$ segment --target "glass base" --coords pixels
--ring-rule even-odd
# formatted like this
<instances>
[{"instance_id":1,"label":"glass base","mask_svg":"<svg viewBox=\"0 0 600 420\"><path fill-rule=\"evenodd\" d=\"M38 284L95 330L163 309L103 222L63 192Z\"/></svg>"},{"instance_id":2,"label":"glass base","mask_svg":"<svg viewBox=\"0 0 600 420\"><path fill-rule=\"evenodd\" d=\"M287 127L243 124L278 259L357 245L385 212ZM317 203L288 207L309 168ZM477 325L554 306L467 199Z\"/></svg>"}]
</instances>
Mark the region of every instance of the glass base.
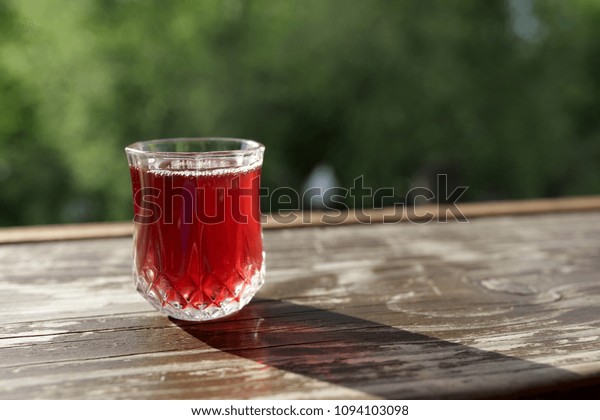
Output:
<instances>
[{"instance_id":1,"label":"glass base","mask_svg":"<svg viewBox=\"0 0 600 420\"><path fill-rule=\"evenodd\" d=\"M181 303L176 301L168 301L167 296L168 290L163 290L157 291L155 287L149 288L149 282L134 269L133 273L136 289L150 304L161 312L173 318L188 321L210 321L228 316L238 311L248 304L252 298L264 283L265 271L265 265L263 261L261 269L255 272L248 281L243 284L236 297L232 297L226 298L219 302L214 301L209 304L204 304L196 306L188 305L182 307Z\"/></svg>"}]
</instances>

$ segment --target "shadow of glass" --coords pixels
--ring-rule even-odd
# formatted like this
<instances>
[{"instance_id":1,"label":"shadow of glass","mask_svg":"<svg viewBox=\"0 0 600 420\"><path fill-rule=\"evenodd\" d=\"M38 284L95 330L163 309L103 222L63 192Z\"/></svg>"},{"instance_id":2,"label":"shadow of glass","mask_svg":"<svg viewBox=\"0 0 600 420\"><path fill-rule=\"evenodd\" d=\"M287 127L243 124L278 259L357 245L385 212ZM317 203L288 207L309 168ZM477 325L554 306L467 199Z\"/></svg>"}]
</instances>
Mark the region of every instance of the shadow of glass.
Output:
<instances>
[{"instance_id":1,"label":"shadow of glass","mask_svg":"<svg viewBox=\"0 0 600 420\"><path fill-rule=\"evenodd\" d=\"M241 312L223 320L204 323L187 322L171 319L173 323L192 336L213 348L272 367L388 399L430 398L507 398L535 396L564 385L577 383L579 375L562 369L411 332L370 321L313 307L274 300L256 299Z\"/></svg>"}]
</instances>

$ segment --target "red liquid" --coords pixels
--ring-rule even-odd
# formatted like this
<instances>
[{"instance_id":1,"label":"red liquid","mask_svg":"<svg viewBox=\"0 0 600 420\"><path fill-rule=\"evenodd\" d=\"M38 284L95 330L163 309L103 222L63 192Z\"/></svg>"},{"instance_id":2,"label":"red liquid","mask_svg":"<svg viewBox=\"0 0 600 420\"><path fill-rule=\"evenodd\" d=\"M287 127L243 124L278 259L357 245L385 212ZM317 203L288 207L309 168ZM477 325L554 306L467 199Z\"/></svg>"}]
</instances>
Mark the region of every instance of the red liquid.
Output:
<instances>
[{"instance_id":1,"label":"red liquid","mask_svg":"<svg viewBox=\"0 0 600 420\"><path fill-rule=\"evenodd\" d=\"M172 315L189 319L207 319L225 315L238 309L247 303L262 283L263 252L259 208L260 168L239 172L219 170L197 171L151 171L130 167L133 187L135 219L135 265L137 288L154 306Z\"/></svg>"}]
</instances>

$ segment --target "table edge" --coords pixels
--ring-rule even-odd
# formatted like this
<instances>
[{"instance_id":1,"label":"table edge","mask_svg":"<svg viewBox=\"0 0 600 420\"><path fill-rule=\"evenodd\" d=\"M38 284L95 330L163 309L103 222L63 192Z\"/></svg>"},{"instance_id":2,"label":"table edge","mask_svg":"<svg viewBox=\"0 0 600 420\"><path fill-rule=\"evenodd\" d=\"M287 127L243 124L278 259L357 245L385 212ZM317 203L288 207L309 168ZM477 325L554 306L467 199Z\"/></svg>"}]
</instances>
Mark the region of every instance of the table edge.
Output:
<instances>
[{"instance_id":1,"label":"table edge","mask_svg":"<svg viewBox=\"0 0 600 420\"><path fill-rule=\"evenodd\" d=\"M299 211L265 215L263 219L263 228L274 229L357 224L414 222L421 223L446 217L448 221L467 220L472 218L531 215L549 213L595 211L600 211L600 195L539 199L480 202L451 205L420 205L413 207L389 207L359 211L353 210L342 211L338 210L305 212ZM0 244L92 239L127 237L132 235L134 222L100 222L98 223L64 224L0 228Z\"/></svg>"}]
</instances>

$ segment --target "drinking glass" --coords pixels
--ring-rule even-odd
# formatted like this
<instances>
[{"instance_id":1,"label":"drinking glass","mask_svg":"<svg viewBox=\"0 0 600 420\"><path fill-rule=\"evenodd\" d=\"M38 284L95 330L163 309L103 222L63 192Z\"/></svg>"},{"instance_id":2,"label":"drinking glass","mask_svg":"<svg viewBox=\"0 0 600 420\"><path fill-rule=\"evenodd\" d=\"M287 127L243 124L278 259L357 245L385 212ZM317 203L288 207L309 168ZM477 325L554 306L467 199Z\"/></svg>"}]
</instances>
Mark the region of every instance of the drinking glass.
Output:
<instances>
[{"instance_id":1,"label":"drinking glass","mask_svg":"<svg viewBox=\"0 0 600 420\"><path fill-rule=\"evenodd\" d=\"M259 206L260 178L264 149L263 145L253 140L221 138L179 138L155 140L135 143L125 149L129 164L132 183L134 210L134 252L133 275L137 290L149 303L162 312L177 319L202 321L216 319L236 312L249 302L264 282L265 269Z\"/></svg>"}]
</instances>

